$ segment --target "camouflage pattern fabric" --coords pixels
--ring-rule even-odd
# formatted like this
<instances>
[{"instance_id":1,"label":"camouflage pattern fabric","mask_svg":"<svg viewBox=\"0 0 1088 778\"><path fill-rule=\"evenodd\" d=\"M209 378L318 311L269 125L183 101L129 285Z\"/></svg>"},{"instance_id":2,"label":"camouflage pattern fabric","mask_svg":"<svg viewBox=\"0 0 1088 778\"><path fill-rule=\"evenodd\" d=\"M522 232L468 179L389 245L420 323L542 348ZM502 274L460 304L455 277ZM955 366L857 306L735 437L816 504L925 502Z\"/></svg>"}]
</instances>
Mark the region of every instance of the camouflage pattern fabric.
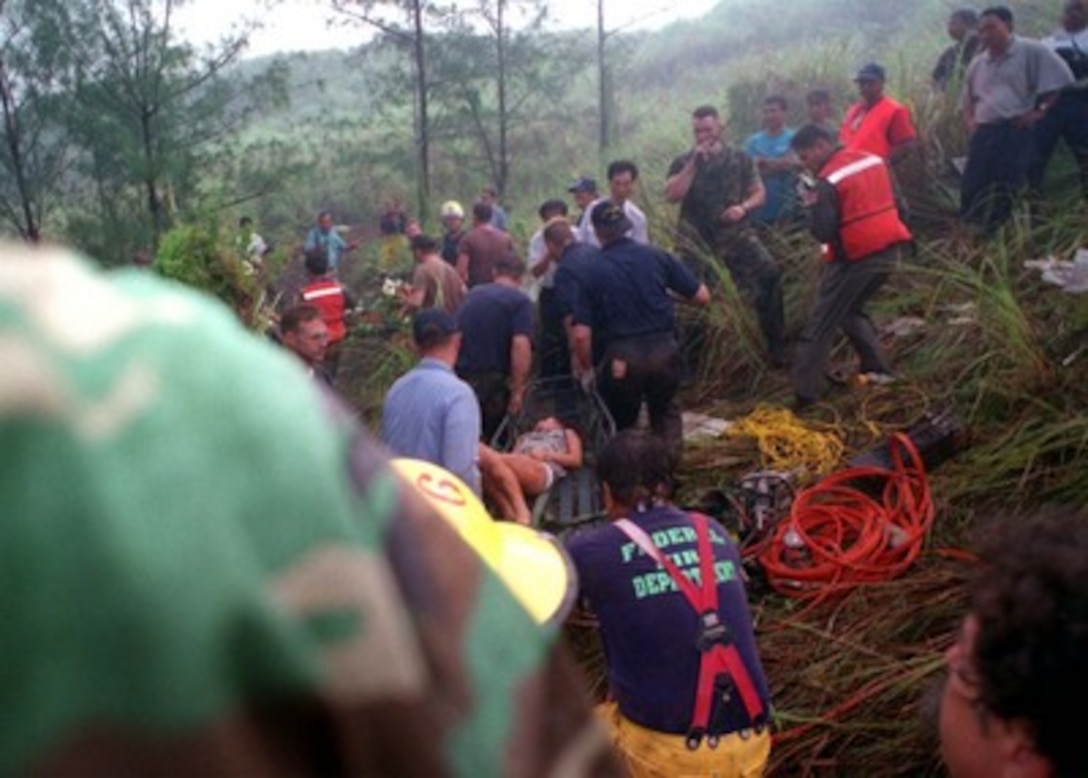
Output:
<instances>
[{"instance_id":1,"label":"camouflage pattern fabric","mask_svg":"<svg viewBox=\"0 0 1088 778\"><path fill-rule=\"evenodd\" d=\"M243 331L218 303L143 273L103 274L55 249L35 252L0 244L0 563L1 773L75 774L488 776L610 774L616 769L587 707L575 668L557 645L557 633L536 627L474 553L391 472L383 454L306 375L297 361Z\"/></svg>"},{"instance_id":2,"label":"camouflage pattern fabric","mask_svg":"<svg viewBox=\"0 0 1088 778\"><path fill-rule=\"evenodd\" d=\"M681 205L676 250L684 255L715 253L740 236L755 235L747 217L736 225L727 225L721 221L720 215L727 207L741 203L759 178L754 161L747 153L726 144L722 152L706 160L699 160L691 186ZM684 167L693 152L689 152L676 158L670 166L668 177L675 175Z\"/></svg>"}]
</instances>

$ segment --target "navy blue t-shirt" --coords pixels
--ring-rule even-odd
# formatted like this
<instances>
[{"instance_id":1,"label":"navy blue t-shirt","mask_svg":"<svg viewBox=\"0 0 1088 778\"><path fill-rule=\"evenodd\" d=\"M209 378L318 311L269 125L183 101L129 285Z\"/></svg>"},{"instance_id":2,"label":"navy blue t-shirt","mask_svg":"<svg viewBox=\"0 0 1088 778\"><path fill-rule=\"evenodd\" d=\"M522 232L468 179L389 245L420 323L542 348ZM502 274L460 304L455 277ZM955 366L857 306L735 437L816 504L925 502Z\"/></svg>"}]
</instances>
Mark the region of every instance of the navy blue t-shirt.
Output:
<instances>
[{"instance_id":1,"label":"navy blue t-shirt","mask_svg":"<svg viewBox=\"0 0 1088 778\"><path fill-rule=\"evenodd\" d=\"M458 322L462 335L462 344L456 367L458 374L465 375L496 372L509 375L511 367L510 363L511 341L515 335L524 335L532 338L534 327L532 300L519 289L492 282L472 288L466 296L458 313Z\"/></svg>"},{"instance_id":2,"label":"navy blue t-shirt","mask_svg":"<svg viewBox=\"0 0 1088 778\"><path fill-rule=\"evenodd\" d=\"M554 279L554 293L561 316L574 315L582 289L587 284L591 264L597 261L601 252L594 246L581 243L571 243L564 250L559 260Z\"/></svg>"},{"instance_id":3,"label":"navy blue t-shirt","mask_svg":"<svg viewBox=\"0 0 1088 778\"><path fill-rule=\"evenodd\" d=\"M581 594L598 617L607 659L610 691L623 715L634 723L659 732L683 734L690 728L701 656L694 646L699 627L698 615L668 575L619 529L611 524L574 535L567 546L577 570ZM746 593L741 578L741 562L738 551L719 523L709 520L718 589L720 618L728 629L765 707L769 710L769 688L759 660ZM692 520L678 508L657 507L629 516L673 562L699 585L698 538ZM721 732L735 731L751 725L740 701L740 695L735 693Z\"/></svg>"},{"instance_id":4,"label":"navy blue t-shirt","mask_svg":"<svg viewBox=\"0 0 1088 778\"><path fill-rule=\"evenodd\" d=\"M599 259L590 265L584 294L579 295L574 314L575 323L589 326L599 331L610 340L672 332L674 325L674 303L667 292L671 291L682 298L692 298L699 290L699 282L688 268L663 250L624 237L602 248Z\"/></svg>"}]
</instances>

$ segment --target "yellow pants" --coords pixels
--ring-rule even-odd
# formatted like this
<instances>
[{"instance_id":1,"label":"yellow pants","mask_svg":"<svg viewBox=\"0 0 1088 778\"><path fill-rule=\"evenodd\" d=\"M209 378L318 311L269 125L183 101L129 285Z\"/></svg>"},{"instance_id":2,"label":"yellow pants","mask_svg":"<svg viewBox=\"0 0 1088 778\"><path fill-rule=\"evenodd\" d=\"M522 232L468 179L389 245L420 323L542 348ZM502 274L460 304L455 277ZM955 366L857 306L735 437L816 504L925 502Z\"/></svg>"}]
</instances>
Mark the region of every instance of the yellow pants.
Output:
<instances>
[{"instance_id":1,"label":"yellow pants","mask_svg":"<svg viewBox=\"0 0 1088 778\"><path fill-rule=\"evenodd\" d=\"M745 738L736 733L721 737L716 748L710 748L705 738L697 750L688 750L685 736L657 732L639 726L624 718L615 703L606 703L596 707L597 714L608 727L611 740L616 751L625 762L632 778L756 778L762 776L770 754L771 738L767 729L758 734L753 731Z\"/></svg>"}]
</instances>

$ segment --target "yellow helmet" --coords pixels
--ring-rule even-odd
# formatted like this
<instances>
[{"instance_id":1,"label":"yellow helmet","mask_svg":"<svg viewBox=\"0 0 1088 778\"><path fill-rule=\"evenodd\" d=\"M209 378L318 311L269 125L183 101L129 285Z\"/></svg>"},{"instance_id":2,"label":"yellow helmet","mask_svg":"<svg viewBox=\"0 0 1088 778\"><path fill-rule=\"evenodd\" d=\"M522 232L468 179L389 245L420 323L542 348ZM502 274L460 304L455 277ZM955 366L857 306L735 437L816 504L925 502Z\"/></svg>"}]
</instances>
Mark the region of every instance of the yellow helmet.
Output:
<instances>
[{"instance_id":1,"label":"yellow helmet","mask_svg":"<svg viewBox=\"0 0 1088 778\"><path fill-rule=\"evenodd\" d=\"M577 591L576 575L568 554L555 537L521 525L493 520L475 494L458 478L437 465L419 460L400 458L392 461L393 468L420 492L437 512L454 527L468 544L495 573L538 624L559 624L572 607Z\"/></svg>"}]
</instances>

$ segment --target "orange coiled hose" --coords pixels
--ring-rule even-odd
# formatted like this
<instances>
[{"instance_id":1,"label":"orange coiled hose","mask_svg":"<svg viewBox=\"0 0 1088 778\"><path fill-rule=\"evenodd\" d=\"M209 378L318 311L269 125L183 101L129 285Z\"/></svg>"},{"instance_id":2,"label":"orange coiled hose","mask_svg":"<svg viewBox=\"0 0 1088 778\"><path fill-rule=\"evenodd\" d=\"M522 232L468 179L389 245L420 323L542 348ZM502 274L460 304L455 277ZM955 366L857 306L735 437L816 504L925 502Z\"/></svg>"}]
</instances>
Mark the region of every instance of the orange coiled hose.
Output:
<instances>
[{"instance_id":1,"label":"orange coiled hose","mask_svg":"<svg viewBox=\"0 0 1088 778\"><path fill-rule=\"evenodd\" d=\"M921 456L909 437L897 432L889 440L893 468L866 467L852 468L835 473L796 495L788 518L780 523L759 550L757 557L771 586L782 595L815 602L843 593L863 583L886 580L902 574L919 556L935 514ZM857 486L863 478L868 490L864 491ZM869 496L879 491L880 498Z\"/></svg>"}]
</instances>

